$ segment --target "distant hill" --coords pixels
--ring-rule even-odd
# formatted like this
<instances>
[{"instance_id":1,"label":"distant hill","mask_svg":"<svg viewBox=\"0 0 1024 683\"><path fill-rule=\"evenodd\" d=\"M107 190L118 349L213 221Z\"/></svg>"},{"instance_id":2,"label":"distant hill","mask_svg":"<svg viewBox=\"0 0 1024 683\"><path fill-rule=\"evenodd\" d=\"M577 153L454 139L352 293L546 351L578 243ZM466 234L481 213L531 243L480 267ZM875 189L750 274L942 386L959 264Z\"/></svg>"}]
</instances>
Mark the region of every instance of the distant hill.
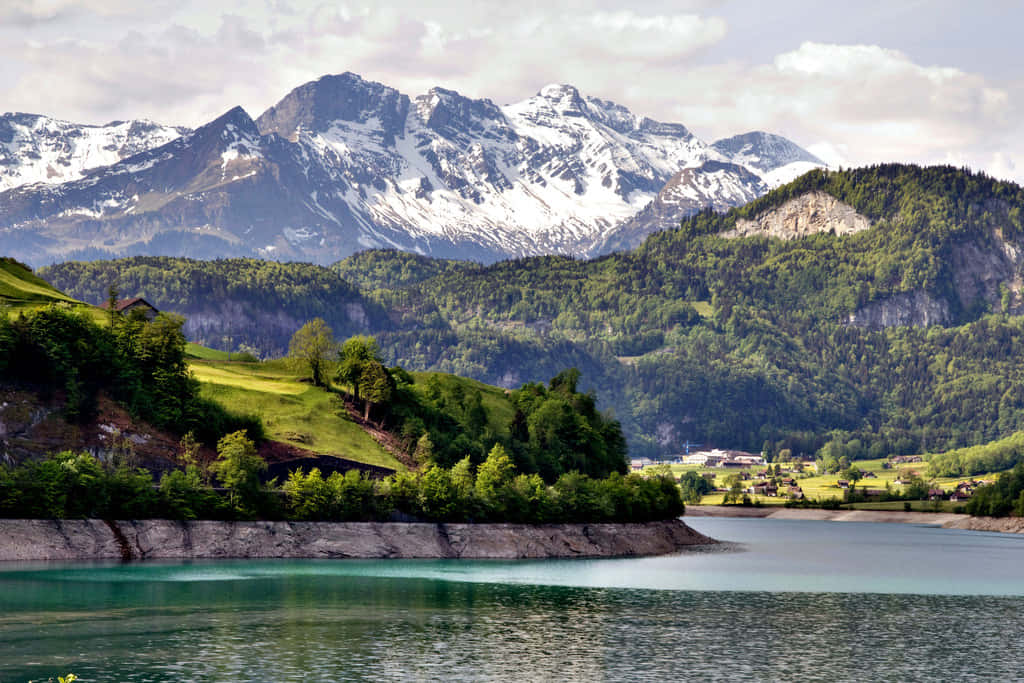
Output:
<instances>
[{"instance_id":1,"label":"distant hill","mask_svg":"<svg viewBox=\"0 0 1024 683\"><path fill-rule=\"evenodd\" d=\"M826 446L850 457L943 450L987 442L1024 428L1024 371L1018 361L1024 340L1024 189L958 168L886 165L839 172L810 172L739 209L720 214L706 210L682 222L681 227L653 235L635 250L586 261L554 256L526 258L483 266L458 266L385 251L362 255L315 276L305 265L281 265L281 275L342 288L340 272L376 291L368 293L343 284L369 314L357 327L378 337L389 361L408 367L458 373L504 387L547 377L568 366L581 368L582 381L622 422L634 455L676 453L686 441L732 447L811 454ZM171 260L145 267L142 261L58 265L42 273L78 297L94 282L129 272L140 290L149 282L174 293L193 291L182 279L182 262ZM263 315L299 317L278 304L271 282L195 262L195 278L208 268L223 284L202 294L222 308L265 299ZM352 299L311 296L305 315L341 315ZM195 294L181 294L183 305L200 306Z\"/></svg>"},{"instance_id":2,"label":"distant hill","mask_svg":"<svg viewBox=\"0 0 1024 683\"><path fill-rule=\"evenodd\" d=\"M409 252L394 250L366 250L353 255L336 263L331 266L343 279L365 291L371 291L377 289L400 289L416 285L424 281L446 273L462 271L470 271L483 267L475 262L446 259L437 259Z\"/></svg>"},{"instance_id":3,"label":"distant hill","mask_svg":"<svg viewBox=\"0 0 1024 683\"><path fill-rule=\"evenodd\" d=\"M323 317L340 338L369 329L388 329L389 319L382 308L328 268L309 264L283 264L255 259L223 259L211 262L167 257L134 257L106 262L70 262L42 269L46 277L63 289L76 292L84 301L97 304L106 300L109 287L114 285L124 296L143 296L160 310L178 313L186 317L185 332L190 340L211 347L233 349L241 343L258 348L265 355L283 355L295 330L312 317Z\"/></svg>"}]
</instances>

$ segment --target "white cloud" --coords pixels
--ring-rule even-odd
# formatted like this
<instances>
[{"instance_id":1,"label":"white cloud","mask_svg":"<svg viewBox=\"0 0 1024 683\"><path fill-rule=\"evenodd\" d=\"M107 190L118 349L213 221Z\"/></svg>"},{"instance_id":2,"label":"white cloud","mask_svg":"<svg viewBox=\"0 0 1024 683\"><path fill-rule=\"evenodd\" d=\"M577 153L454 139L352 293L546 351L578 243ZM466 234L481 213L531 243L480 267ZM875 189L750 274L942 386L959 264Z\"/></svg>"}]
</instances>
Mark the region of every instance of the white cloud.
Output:
<instances>
[{"instance_id":1,"label":"white cloud","mask_svg":"<svg viewBox=\"0 0 1024 683\"><path fill-rule=\"evenodd\" d=\"M1020 126L1021 91L989 82L984 76L945 66L924 66L915 63L903 52L871 45L830 45L807 42L795 50L778 55L771 63L754 66L739 64L713 65L694 70L681 84L681 103L675 110L678 117L714 137L753 128L767 129L790 137L809 148L821 151L821 157L846 166L891 161L942 163L954 157L971 166L1014 179L1022 179L1012 159L1021 159ZM994 165L997 151L1005 161Z\"/></svg>"},{"instance_id":2,"label":"white cloud","mask_svg":"<svg viewBox=\"0 0 1024 683\"><path fill-rule=\"evenodd\" d=\"M625 11L616 0L523 0L517 3L417 2L350 5L309 0L238 0L225 9L212 0L10 0L0 5L0 82L5 108L45 113L88 123L141 116L175 124L198 125L239 103L255 116L299 84L327 73L353 71L416 96L435 84L502 103L524 99L549 82L570 82L589 94L621 102L640 114L684 123L708 140L756 128L784 134L838 166L897 160L931 163L956 158L1003 176L1024 179L1023 84L1008 84L952 65L921 65L903 51L877 45L810 42L753 63L728 57L758 35L737 35L717 13L725 6L716 0L646 0Z\"/></svg>"}]
</instances>

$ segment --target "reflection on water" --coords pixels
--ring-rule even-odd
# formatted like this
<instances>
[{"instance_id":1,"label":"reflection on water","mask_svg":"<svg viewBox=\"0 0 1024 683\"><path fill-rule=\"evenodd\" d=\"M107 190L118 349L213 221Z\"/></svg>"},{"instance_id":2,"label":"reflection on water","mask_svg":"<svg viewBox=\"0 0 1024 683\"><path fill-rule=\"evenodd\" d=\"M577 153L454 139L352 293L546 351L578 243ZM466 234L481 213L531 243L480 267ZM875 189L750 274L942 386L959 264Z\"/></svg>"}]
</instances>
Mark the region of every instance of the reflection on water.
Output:
<instances>
[{"instance_id":1,"label":"reflection on water","mask_svg":"<svg viewBox=\"0 0 1024 683\"><path fill-rule=\"evenodd\" d=\"M0 682L38 679L73 670L87 681L234 681L437 680L928 680L963 677L1014 680L1024 675L1017 662L1024 661L1024 598L1001 597L1024 557L1022 538L971 534L897 525L773 524L768 520L694 520L700 530L743 543L744 551L634 560L562 562L240 562L73 566L13 566L0 568ZM923 585L981 586L955 577L970 575L973 555L996 590L975 590L976 595L928 595L864 589L919 578ZM794 592L791 587L813 583L826 566L850 588L823 592ZM694 589L715 582L708 575L732 577L741 590ZM780 557L790 564L790 588L781 589ZM930 548L922 562L904 549ZM945 552L946 581L937 559Z\"/></svg>"}]
</instances>

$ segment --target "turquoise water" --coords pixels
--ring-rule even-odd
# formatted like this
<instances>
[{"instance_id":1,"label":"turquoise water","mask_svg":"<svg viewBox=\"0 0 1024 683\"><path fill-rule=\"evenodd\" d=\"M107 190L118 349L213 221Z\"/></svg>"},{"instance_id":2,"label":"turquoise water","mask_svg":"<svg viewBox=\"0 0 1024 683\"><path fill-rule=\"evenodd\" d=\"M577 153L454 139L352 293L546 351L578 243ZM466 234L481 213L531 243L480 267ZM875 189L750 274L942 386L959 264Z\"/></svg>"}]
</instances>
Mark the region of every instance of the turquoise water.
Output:
<instances>
[{"instance_id":1,"label":"turquoise water","mask_svg":"<svg viewBox=\"0 0 1024 683\"><path fill-rule=\"evenodd\" d=\"M72 565L0 564L0 681L39 680L72 670L87 681L553 680L927 680L959 678L1016 680L1024 674L1024 537L899 525L729 519L693 519L688 522L704 533L737 543L728 550L643 559L554 561L242 561Z\"/></svg>"}]
</instances>

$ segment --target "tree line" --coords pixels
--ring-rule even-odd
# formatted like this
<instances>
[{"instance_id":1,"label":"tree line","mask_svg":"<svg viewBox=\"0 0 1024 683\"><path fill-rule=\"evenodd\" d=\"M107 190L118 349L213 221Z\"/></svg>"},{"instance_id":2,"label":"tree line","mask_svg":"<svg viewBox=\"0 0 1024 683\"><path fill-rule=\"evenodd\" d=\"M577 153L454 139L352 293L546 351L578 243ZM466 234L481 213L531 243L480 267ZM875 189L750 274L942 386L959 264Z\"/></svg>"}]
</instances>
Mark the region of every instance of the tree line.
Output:
<instances>
[{"instance_id":1,"label":"tree line","mask_svg":"<svg viewBox=\"0 0 1024 683\"><path fill-rule=\"evenodd\" d=\"M219 440L217 460L205 466L193 461L156 479L146 469L130 467L126 460L102 463L87 453L62 452L48 458L11 467L0 466L0 516L21 518L190 519L246 520L269 519L341 521L395 521L560 523L577 522L640 522L675 518L685 510L673 477L612 474L601 480L576 472L565 473L550 485L538 475L521 473L500 444L476 467L467 456L450 468L431 464L422 471L404 471L377 481L356 470L323 476L318 469L293 471L284 482L262 483L260 476L266 465L244 432L234 432Z\"/></svg>"},{"instance_id":2,"label":"tree line","mask_svg":"<svg viewBox=\"0 0 1024 683\"><path fill-rule=\"evenodd\" d=\"M132 416L176 433L192 432L210 446L226 433L244 428L255 439L263 438L263 427L259 418L235 414L225 407L200 397L198 383L189 373L185 352L186 342L181 330L184 321L179 315L159 314L151 322L137 312L126 317L112 310L106 325L101 325L83 307L57 304L12 316L0 315L0 375L4 380L33 387L45 398L61 393L65 416L72 422L86 422L95 416L99 393L104 392L128 409Z\"/></svg>"}]
</instances>

